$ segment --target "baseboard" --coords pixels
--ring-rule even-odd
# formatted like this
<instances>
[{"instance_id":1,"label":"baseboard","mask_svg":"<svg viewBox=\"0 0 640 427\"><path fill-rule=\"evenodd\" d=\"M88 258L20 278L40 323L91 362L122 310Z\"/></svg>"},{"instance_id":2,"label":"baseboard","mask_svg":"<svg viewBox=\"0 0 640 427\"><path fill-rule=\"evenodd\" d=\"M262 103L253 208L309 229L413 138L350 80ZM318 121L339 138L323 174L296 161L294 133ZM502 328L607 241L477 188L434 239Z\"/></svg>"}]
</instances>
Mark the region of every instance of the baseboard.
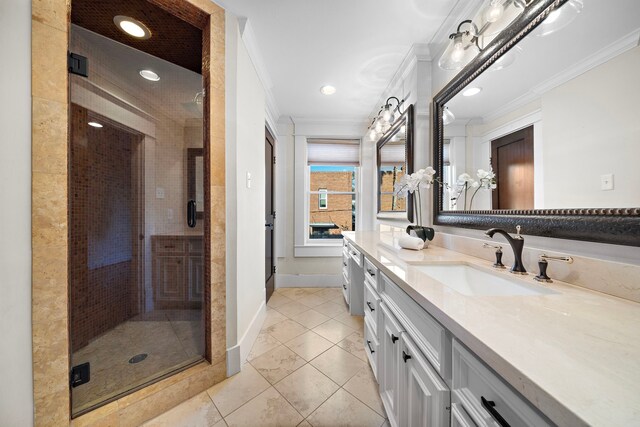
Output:
<instances>
[{"instance_id":1,"label":"baseboard","mask_svg":"<svg viewBox=\"0 0 640 427\"><path fill-rule=\"evenodd\" d=\"M259 334L266 316L266 303L263 301L253 318L247 330L239 341L237 345L227 349L227 376L235 375L236 373L240 372L242 365L247 358L257 337Z\"/></svg>"},{"instance_id":2,"label":"baseboard","mask_svg":"<svg viewBox=\"0 0 640 427\"><path fill-rule=\"evenodd\" d=\"M276 288L299 287L340 287L342 284L342 279L341 275L326 275L322 274L318 275L308 275L300 274L302 275L288 274L276 274Z\"/></svg>"}]
</instances>

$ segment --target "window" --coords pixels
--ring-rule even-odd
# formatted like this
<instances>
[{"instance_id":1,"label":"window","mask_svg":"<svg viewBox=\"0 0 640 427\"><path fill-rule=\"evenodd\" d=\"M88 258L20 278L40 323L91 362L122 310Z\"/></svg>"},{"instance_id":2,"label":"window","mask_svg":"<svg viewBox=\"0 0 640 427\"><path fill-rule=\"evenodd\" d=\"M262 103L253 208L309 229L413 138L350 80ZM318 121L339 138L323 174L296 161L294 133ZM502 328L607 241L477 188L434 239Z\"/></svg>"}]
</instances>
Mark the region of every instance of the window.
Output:
<instances>
[{"instance_id":1,"label":"window","mask_svg":"<svg viewBox=\"0 0 640 427\"><path fill-rule=\"evenodd\" d=\"M327 197L328 199L327 193L327 189L319 189L318 200L318 205L319 209L323 210L327 209L328 205L327 204Z\"/></svg>"},{"instance_id":2,"label":"window","mask_svg":"<svg viewBox=\"0 0 640 427\"><path fill-rule=\"evenodd\" d=\"M307 207L306 221L308 233L307 240L315 242L328 242L332 239L341 239L343 231L355 231L356 217L356 199L357 179L359 167L359 140L329 140L307 139Z\"/></svg>"}]
</instances>

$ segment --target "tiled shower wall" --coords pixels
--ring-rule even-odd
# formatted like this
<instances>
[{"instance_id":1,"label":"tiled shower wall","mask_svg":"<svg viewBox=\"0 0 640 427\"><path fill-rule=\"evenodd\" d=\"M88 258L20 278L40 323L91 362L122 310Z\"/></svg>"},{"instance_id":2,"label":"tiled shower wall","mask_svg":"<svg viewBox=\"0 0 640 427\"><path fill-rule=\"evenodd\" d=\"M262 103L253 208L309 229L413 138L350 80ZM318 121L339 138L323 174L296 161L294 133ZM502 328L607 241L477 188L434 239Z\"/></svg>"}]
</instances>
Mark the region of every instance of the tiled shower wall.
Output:
<instances>
[{"instance_id":1,"label":"tiled shower wall","mask_svg":"<svg viewBox=\"0 0 640 427\"><path fill-rule=\"evenodd\" d=\"M132 150L137 142L137 136L104 123L104 128L94 128L87 125L90 120L86 109L72 104L71 130L70 173L70 284L71 346L73 352L84 346L91 340L130 318L138 312L136 283L133 276L132 262L134 202L132 187Z\"/></svg>"}]
</instances>

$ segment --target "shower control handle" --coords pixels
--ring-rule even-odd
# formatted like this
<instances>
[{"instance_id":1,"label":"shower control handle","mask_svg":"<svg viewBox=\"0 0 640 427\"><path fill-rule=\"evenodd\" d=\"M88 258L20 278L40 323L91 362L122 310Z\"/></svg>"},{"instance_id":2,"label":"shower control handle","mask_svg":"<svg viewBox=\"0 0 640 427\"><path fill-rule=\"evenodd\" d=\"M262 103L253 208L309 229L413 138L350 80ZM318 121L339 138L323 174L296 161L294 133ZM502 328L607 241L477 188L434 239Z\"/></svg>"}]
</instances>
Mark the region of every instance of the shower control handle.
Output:
<instances>
[{"instance_id":1,"label":"shower control handle","mask_svg":"<svg viewBox=\"0 0 640 427\"><path fill-rule=\"evenodd\" d=\"M196 204L195 200L189 200L187 204L187 223L190 228L194 228L196 225Z\"/></svg>"}]
</instances>

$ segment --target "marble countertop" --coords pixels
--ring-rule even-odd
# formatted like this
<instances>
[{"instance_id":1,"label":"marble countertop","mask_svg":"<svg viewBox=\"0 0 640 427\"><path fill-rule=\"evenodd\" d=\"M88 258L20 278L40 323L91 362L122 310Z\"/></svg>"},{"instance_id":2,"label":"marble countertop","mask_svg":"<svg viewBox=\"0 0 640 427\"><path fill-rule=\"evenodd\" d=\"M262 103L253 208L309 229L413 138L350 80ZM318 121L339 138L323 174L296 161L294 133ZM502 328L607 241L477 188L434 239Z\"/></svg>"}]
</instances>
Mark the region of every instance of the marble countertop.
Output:
<instances>
[{"instance_id":1,"label":"marble countertop","mask_svg":"<svg viewBox=\"0 0 640 427\"><path fill-rule=\"evenodd\" d=\"M420 264L461 262L493 270L487 261L435 246L419 251L400 249L397 243L400 232L345 232L345 236L389 277L504 379L558 425L577 425L624 426L640 424L640 304L557 281L542 285L554 290L555 294L518 296L465 296L434 280L415 267ZM517 278L506 270L494 271L513 279L536 283L533 279L534 274Z\"/></svg>"}]
</instances>

